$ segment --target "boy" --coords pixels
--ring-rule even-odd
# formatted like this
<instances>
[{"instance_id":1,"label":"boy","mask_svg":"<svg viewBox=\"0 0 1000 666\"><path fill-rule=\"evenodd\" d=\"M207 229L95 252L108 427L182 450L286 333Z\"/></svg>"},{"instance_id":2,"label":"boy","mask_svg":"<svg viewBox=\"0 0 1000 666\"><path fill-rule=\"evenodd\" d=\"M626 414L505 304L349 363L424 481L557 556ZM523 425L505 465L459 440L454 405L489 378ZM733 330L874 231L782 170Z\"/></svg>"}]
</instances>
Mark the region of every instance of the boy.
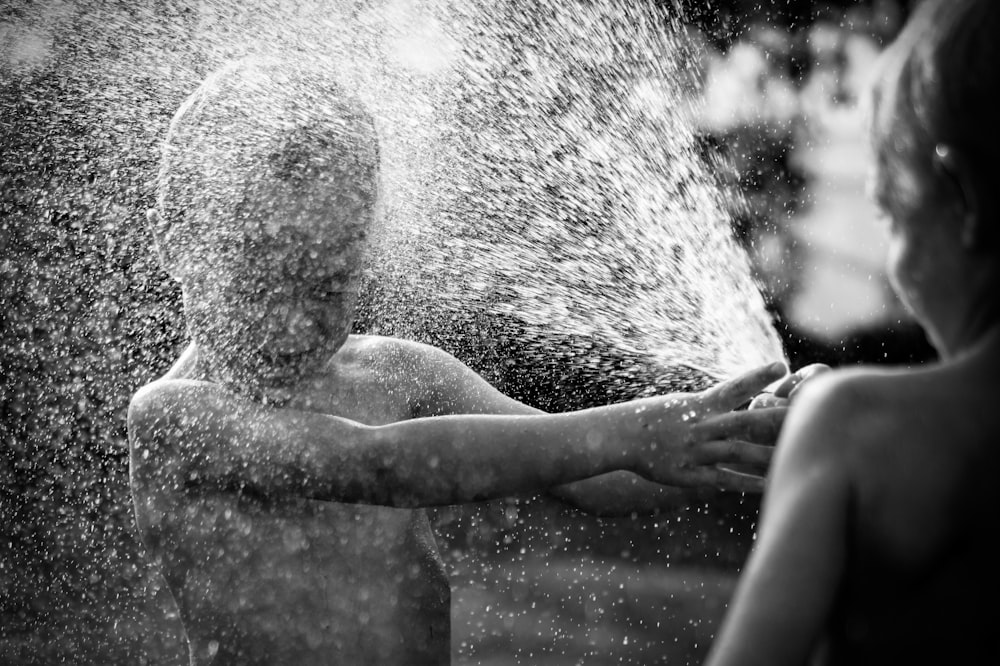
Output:
<instances>
[{"instance_id":1,"label":"boy","mask_svg":"<svg viewBox=\"0 0 1000 666\"><path fill-rule=\"evenodd\" d=\"M446 664L449 660L449 587L422 507L468 502L555 487L568 499L637 492L669 498L672 489L635 480L635 472L659 484L759 491L762 478L717 467L717 463L766 466L785 407L730 412L785 372L779 363L698 394L680 394L560 415L544 415L499 393L456 359L432 347L390 338L349 335L366 239L377 200L378 145L371 119L360 105L314 71L274 63L243 61L212 76L178 109L164 147L158 207L148 214L161 264L180 282L191 344L165 376L138 391L130 404L131 481L138 527L177 602L188 635L192 664Z\"/></svg>"},{"instance_id":2,"label":"boy","mask_svg":"<svg viewBox=\"0 0 1000 666\"><path fill-rule=\"evenodd\" d=\"M759 536L708 662L711 666L765 664L967 664L987 662L997 654L994 622L984 607L1000 594L1000 579L990 538L1000 503L995 471L1000 465L1000 314L1000 223L995 106L1000 96L1000 4L993 0L926 0L885 55L873 99L874 195L890 223L889 273L895 289L927 332L942 361L914 370L858 369L828 373L803 389L784 429L764 502Z\"/></svg>"}]
</instances>

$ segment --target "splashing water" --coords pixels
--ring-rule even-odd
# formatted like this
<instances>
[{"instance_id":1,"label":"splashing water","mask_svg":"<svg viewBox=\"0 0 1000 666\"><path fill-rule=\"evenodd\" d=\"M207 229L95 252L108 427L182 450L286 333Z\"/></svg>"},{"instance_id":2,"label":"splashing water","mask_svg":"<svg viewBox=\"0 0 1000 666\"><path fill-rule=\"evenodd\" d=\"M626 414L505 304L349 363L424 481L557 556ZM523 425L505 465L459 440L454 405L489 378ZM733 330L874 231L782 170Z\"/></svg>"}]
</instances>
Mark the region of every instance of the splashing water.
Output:
<instances>
[{"instance_id":1,"label":"splashing water","mask_svg":"<svg viewBox=\"0 0 1000 666\"><path fill-rule=\"evenodd\" d=\"M0 564L0 614L6 638L21 632L31 637L24 654L44 655L42 625L52 627L52 649L87 663L138 663L135 653L157 654L139 613L118 607L155 593L157 582L144 571L132 533L122 426L129 395L170 363L184 340L176 289L158 269L142 224L144 209L153 206L159 146L173 112L203 79L226 61L250 54L298 58L328 69L373 110L382 144L383 196L380 232L371 256L371 325L376 331L419 338L471 318L500 322L493 332L517 334L537 364L570 339L570 362L591 378L609 370L610 362L590 344L662 366L688 365L719 377L783 355L742 251L730 237L727 207L709 165L699 158L689 117L690 75L675 12L618 0L541 3L530 11L514 0L350 2L315 0L209 0L152 5L121 0L40 3L9 1L0 17L0 205L3 371L0 376L6 429L3 512ZM639 388L650 379L625 376Z\"/></svg>"},{"instance_id":2,"label":"splashing water","mask_svg":"<svg viewBox=\"0 0 1000 666\"><path fill-rule=\"evenodd\" d=\"M133 59L116 62L118 88L107 91L104 124L127 128L131 142L164 134L155 121L136 128L136 108L120 102L128 87L157 72L165 94L184 96L203 75L229 59L251 54L301 58L315 67L328 67L376 114L382 143L384 224L371 260L373 281L383 287L372 318L381 331L418 338L429 317L474 312L516 322L526 343L540 357L558 340L579 340L580 364L601 365L582 348L588 340L664 366L686 364L719 378L784 356L743 252L731 238L726 202L707 163L698 156L691 120L686 48L668 11L616 0L565 2L528 11L518 2L398 1L386 3L258 2L250 9L237 2L201 2L169 16L137 8L129 19L145 26L128 47ZM25 68L44 59L44 38L34 35L22 44L14 61ZM95 13L78 17L101 33L124 18Z\"/></svg>"},{"instance_id":3,"label":"splashing water","mask_svg":"<svg viewBox=\"0 0 1000 666\"><path fill-rule=\"evenodd\" d=\"M397 169L388 182L399 192L377 261L407 293L380 305L381 319L394 323L393 332L412 335L422 312L481 310L488 315L515 320L539 360L559 341L575 340L578 365L600 373L608 368L587 353L587 342L596 340L626 355L652 359L660 366L687 365L723 377L784 356L744 254L731 237L727 205L708 164L698 156L691 119L689 53L667 11L612 0L563 4L530 13L514 2L392 4L380 28L404 83L394 82L411 122L402 150L391 144L387 161ZM369 104L400 127L399 96L381 91L369 97ZM400 26L418 26L411 32L396 34ZM421 293L436 303L413 298Z\"/></svg>"},{"instance_id":4,"label":"splashing water","mask_svg":"<svg viewBox=\"0 0 1000 666\"><path fill-rule=\"evenodd\" d=\"M552 339L600 340L627 354L652 358L662 365L683 364L723 377L782 356L780 344L750 274L745 253L732 241L726 205L707 164L698 157L690 112L691 73L683 67L690 59L675 24L663 11L615 1L569 3L528 13L518 3L490 2L464 3L462 11L435 3L427 9L448 29L441 49L415 61L452 62L433 72L446 84L429 86L434 114L428 152L438 156L419 196L403 207L404 235L417 234L416 251L399 256L400 239L388 243L385 260L405 266L403 273L434 281L430 293L455 311L473 305L520 321L542 356Z\"/></svg>"}]
</instances>

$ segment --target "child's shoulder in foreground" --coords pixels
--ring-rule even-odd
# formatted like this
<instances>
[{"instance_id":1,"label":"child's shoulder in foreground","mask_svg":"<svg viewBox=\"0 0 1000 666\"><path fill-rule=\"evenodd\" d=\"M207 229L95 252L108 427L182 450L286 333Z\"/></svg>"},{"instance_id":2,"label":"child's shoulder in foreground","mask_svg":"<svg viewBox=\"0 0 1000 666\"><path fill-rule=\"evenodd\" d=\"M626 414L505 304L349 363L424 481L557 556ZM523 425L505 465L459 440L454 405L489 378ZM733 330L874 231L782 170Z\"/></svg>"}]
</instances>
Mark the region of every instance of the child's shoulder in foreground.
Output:
<instances>
[{"instance_id":1,"label":"child's shoulder in foreground","mask_svg":"<svg viewBox=\"0 0 1000 666\"><path fill-rule=\"evenodd\" d=\"M853 458L876 446L893 430L901 426L894 414L904 406L908 373L892 370L868 368L837 369L816 378L803 388L792 407L782 437L794 447L799 455L806 458L828 458L846 460Z\"/></svg>"},{"instance_id":2,"label":"child's shoulder in foreground","mask_svg":"<svg viewBox=\"0 0 1000 666\"><path fill-rule=\"evenodd\" d=\"M962 528L952 524L949 511L956 506L969 504L974 496L992 495L991 505L996 504L997 493L988 489L998 456L992 443L1000 437L1000 410L985 413L994 386L957 364L932 364L915 369L858 368L828 373L804 389L786 421L792 466L801 477L810 470L839 475L848 486L855 527L864 535L861 540L896 561L926 562Z\"/></svg>"},{"instance_id":3,"label":"child's shoulder in foreground","mask_svg":"<svg viewBox=\"0 0 1000 666\"><path fill-rule=\"evenodd\" d=\"M1000 417L982 419L981 409L996 393L995 383L977 376L958 364L933 363L916 368L862 367L838 370L817 378L805 387L790 412L786 428L796 440L809 440L813 444L799 444L817 455L828 454L843 458L876 455L884 447L890 447L904 455L914 447L933 446L958 438L975 446L983 429L996 428L1000 423Z\"/></svg>"}]
</instances>

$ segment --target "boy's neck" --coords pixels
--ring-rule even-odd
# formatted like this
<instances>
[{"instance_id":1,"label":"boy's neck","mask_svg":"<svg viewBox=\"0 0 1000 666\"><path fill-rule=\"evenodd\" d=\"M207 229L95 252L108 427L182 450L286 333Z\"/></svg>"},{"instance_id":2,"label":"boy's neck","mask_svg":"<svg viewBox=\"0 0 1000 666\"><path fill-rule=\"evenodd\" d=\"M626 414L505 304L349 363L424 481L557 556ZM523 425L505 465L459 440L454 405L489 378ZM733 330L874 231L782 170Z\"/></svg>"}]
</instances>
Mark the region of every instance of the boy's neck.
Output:
<instances>
[{"instance_id":1,"label":"boy's neck","mask_svg":"<svg viewBox=\"0 0 1000 666\"><path fill-rule=\"evenodd\" d=\"M194 376L202 380L218 384L232 392L263 404L281 407L290 401L296 392L297 381L277 381L243 369L237 364L213 359L206 346L193 336L196 351Z\"/></svg>"}]
</instances>

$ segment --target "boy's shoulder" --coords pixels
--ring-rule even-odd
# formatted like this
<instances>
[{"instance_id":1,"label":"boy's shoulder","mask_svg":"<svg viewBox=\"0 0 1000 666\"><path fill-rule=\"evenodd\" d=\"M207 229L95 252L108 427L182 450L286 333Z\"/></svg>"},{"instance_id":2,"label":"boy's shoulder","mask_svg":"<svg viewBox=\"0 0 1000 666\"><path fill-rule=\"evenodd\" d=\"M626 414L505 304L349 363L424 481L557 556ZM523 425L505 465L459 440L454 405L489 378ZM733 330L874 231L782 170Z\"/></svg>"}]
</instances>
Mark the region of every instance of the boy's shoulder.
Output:
<instances>
[{"instance_id":1,"label":"boy's shoulder","mask_svg":"<svg viewBox=\"0 0 1000 666\"><path fill-rule=\"evenodd\" d=\"M909 410L906 405L912 371L880 368L861 367L848 369L839 369L815 378L805 385L790 410L785 429L791 433L801 452L808 456L847 460L867 457L882 445L898 441L897 433L900 423L900 412Z\"/></svg>"},{"instance_id":2,"label":"boy's shoulder","mask_svg":"<svg viewBox=\"0 0 1000 666\"><path fill-rule=\"evenodd\" d=\"M374 379L384 393L406 402L411 417L436 415L443 413L461 413L471 409L483 409L482 394L487 392L484 380L464 363L446 351L432 345L393 337L359 335L350 337L342 349L341 363L365 376Z\"/></svg>"},{"instance_id":3,"label":"boy's shoulder","mask_svg":"<svg viewBox=\"0 0 1000 666\"><path fill-rule=\"evenodd\" d=\"M391 336L351 334L338 354L346 361L375 369L393 369L397 371L424 369L434 366L461 364L458 359L439 348L428 344Z\"/></svg>"},{"instance_id":4,"label":"boy's shoulder","mask_svg":"<svg viewBox=\"0 0 1000 666\"><path fill-rule=\"evenodd\" d=\"M127 425L130 433L155 420L158 414L162 414L166 408L166 403L169 398L176 390L176 385L180 380L173 379L165 377L161 377L142 386L133 394L129 401L127 415Z\"/></svg>"},{"instance_id":5,"label":"boy's shoulder","mask_svg":"<svg viewBox=\"0 0 1000 666\"><path fill-rule=\"evenodd\" d=\"M390 354L419 353L421 349L429 345L397 337L371 334L350 334L341 349L340 353L346 353L355 355L359 357L375 357Z\"/></svg>"},{"instance_id":6,"label":"boy's shoulder","mask_svg":"<svg viewBox=\"0 0 1000 666\"><path fill-rule=\"evenodd\" d=\"M142 386L132 396L127 407L126 424L130 442L134 444L137 437L141 437L157 432L169 430L165 426L170 414L179 407L183 408L185 414L191 415L193 406L203 399L204 382L182 378L176 378L166 375Z\"/></svg>"}]
</instances>

